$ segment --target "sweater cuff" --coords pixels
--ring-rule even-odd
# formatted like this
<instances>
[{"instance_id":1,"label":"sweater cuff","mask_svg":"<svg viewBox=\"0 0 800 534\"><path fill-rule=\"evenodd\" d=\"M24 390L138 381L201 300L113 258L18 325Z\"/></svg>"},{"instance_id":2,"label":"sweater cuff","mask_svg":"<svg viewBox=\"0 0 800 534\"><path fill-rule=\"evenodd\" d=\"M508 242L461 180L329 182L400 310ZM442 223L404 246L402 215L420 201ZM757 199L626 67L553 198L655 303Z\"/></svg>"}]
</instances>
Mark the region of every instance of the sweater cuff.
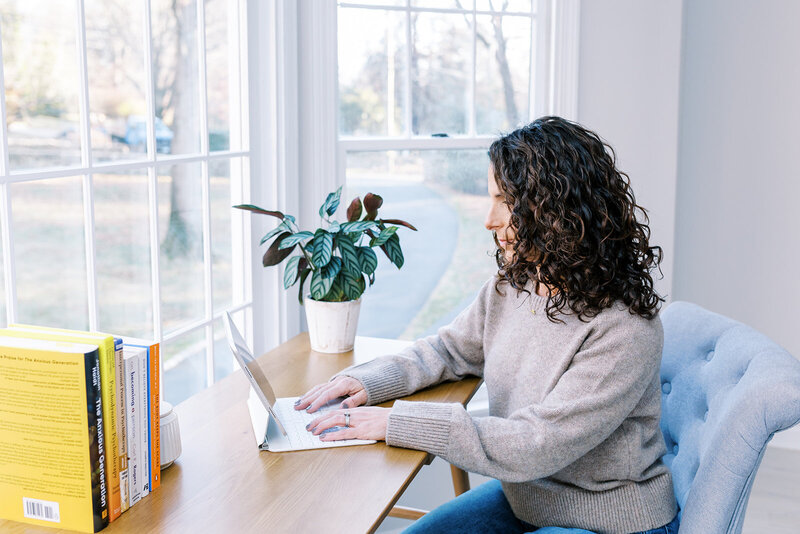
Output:
<instances>
[{"instance_id":1,"label":"sweater cuff","mask_svg":"<svg viewBox=\"0 0 800 534\"><path fill-rule=\"evenodd\" d=\"M404 378L398 365L378 363L371 365L356 366L342 371L330 379L332 380L338 376L348 376L356 379L362 384L367 394L366 405L374 405L407 395Z\"/></svg>"},{"instance_id":2,"label":"sweater cuff","mask_svg":"<svg viewBox=\"0 0 800 534\"><path fill-rule=\"evenodd\" d=\"M438 456L446 456L449 439L453 404L444 403L399 401L394 402L392 410L389 415L385 440L387 445L422 450Z\"/></svg>"}]
</instances>

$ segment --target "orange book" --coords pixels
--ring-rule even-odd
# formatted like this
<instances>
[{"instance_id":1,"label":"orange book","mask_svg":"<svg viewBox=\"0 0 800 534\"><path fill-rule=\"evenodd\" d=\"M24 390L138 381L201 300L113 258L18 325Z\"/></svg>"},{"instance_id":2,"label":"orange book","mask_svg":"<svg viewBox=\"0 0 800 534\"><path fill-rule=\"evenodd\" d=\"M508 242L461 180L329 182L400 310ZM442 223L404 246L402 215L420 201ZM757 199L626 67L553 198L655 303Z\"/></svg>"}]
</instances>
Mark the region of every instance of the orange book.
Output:
<instances>
[{"instance_id":1,"label":"orange book","mask_svg":"<svg viewBox=\"0 0 800 534\"><path fill-rule=\"evenodd\" d=\"M160 487L160 385L160 348L159 343L123 336L123 345L146 348L148 352L148 387L149 409L148 417L149 423L150 479L149 489L152 491Z\"/></svg>"}]
</instances>

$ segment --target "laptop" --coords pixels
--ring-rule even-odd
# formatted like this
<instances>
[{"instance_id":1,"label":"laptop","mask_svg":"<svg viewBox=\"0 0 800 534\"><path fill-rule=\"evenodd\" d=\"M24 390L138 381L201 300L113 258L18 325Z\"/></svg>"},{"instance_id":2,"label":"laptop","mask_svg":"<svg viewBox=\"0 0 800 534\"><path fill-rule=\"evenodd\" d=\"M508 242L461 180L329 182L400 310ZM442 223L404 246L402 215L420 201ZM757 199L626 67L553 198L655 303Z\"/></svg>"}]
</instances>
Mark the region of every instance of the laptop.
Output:
<instances>
[{"instance_id":1,"label":"laptop","mask_svg":"<svg viewBox=\"0 0 800 534\"><path fill-rule=\"evenodd\" d=\"M252 354L244 338L234 324L230 315L227 311L223 317L227 339L233 354L250 383L250 394L247 402L257 444L260 450L279 452L359 445L376 443L376 440L350 440L322 441L319 435L314 435L305 428L307 424L325 412L339 409L342 398L334 399L312 414L308 413L304 410L294 410L294 403L299 397L276 398L273 390L263 370ZM343 427L334 427L327 431L339 430Z\"/></svg>"}]
</instances>

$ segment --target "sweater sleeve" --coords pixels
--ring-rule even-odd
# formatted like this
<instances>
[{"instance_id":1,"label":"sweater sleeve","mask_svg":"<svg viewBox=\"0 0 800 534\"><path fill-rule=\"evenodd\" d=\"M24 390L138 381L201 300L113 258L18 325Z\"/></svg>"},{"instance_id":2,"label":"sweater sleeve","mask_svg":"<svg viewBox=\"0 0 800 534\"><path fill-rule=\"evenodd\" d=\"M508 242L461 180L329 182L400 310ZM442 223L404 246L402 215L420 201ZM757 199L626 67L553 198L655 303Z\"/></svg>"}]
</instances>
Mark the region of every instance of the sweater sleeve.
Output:
<instances>
[{"instance_id":1,"label":"sweater sleeve","mask_svg":"<svg viewBox=\"0 0 800 534\"><path fill-rule=\"evenodd\" d=\"M489 293L495 287L491 279L481 288L476 299L449 324L439 329L437 334L423 338L398 354L382 356L368 362L345 369L330 379L341 375L353 377L361 382L367 393L367 405L373 405L410 394L416 391L441 382L458 380L468 375L482 376L484 359L483 350L483 334Z\"/></svg>"},{"instance_id":2,"label":"sweater sleeve","mask_svg":"<svg viewBox=\"0 0 800 534\"><path fill-rule=\"evenodd\" d=\"M525 406L512 412L508 417L471 417L461 404L397 401L390 414L387 427L386 444L421 450L434 454L463 469L509 482L524 482L552 475L575 461L608 438L631 412L658 375L663 341L660 319L654 318L655 324L634 330L598 331L590 334L568 368L542 402ZM638 317L633 320L641 325L644 319Z\"/></svg>"}]
</instances>

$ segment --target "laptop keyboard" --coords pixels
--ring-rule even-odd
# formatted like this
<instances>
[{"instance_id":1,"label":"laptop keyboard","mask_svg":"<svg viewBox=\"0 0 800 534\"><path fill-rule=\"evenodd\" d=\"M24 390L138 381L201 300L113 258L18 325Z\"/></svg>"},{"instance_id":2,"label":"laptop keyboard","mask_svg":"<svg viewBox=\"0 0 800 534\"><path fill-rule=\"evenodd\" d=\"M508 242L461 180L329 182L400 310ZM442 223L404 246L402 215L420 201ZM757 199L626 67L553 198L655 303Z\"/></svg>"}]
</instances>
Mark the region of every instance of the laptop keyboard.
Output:
<instances>
[{"instance_id":1,"label":"laptop keyboard","mask_svg":"<svg viewBox=\"0 0 800 534\"><path fill-rule=\"evenodd\" d=\"M308 413L304 410L295 410L293 404L296 398L280 398L273 407L278 417L284 425L292 448L296 450L324 448L331 447L375 443L375 440L346 440L322 441L319 435L314 435L304 427L313 420L326 412L338 410L340 401L336 400L322 407L314 413ZM333 427L330 431L335 431L344 427Z\"/></svg>"}]
</instances>

